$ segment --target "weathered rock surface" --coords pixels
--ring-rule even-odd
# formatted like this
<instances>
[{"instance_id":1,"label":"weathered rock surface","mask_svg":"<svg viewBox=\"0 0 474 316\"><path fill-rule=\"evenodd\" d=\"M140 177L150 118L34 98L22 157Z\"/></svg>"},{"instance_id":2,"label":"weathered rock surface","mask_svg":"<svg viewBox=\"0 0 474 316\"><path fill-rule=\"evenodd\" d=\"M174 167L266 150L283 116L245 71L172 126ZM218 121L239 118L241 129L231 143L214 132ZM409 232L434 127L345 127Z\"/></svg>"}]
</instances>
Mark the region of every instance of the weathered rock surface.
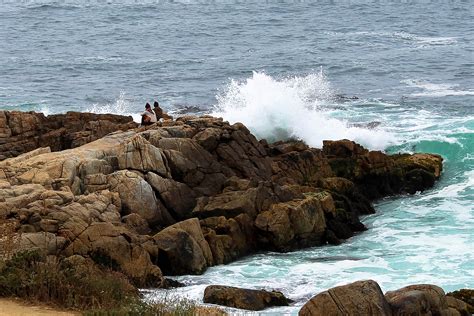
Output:
<instances>
[{"instance_id":1,"label":"weathered rock surface","mask_svg":"<svg viewBox=\"0 0 474 316\"><path fill-rule=\"evenodd\" d=\"M447 294L448 302L449 305L449 297L453 297L457 299L458 301L462 301L467 304L467 309L470 314L474 314L474 289L459 289L461 290L454 291Z\"/></svg>"},{"instance_id":2,"label":"weathered rock surface","mask_svg":"<svg viewBox=\"0 0 474 316\"><path fill-rule=\"evenodd\" d=\"M64 114L57 114L46 117L42 113L11 111L0 111L0 160L17 156L40 147L50 147L52 151L57 151L77 147L100 138L112 132L120 130L125 131L137 127L132 118L118 115L71 112Z\"/></svg>"},{"instance_id":3,"label":"weathered rock surface","mask_svg":"<svg viewBox=\"0 0 474 316\"><path fill-rule=\"evenodd\" d=\"M366 280L332 288L315 296L303 306L299 312L299 315L365 315L369 316L384 315L402 316L411 315L470 315L468 304L453 297L446 296L443 290L438 286L427 284L412 285L393 291L387 292L384 296L377 282L370 280Z\"/></svg>"},{"instance_id":4,"label":"weathered rock surface","mask_svg":"<svg viewBox=\"0 0 474 316\"><path fill-rule=\"evenodd\" d=\"M332 288L317 295L305 304L299 312L299 316L316 315L373 315L388 316L392 315L392 311L379 286L375 281L368 280L366 281L359 281L346 285Z\"/></svg>"},{"instance_id":5,"label":"weathered rock surface","mask_svg":"<svg viewBox=\"0 0 474 316\"><path fill-rule=\"evenodd\" d=\"M126 274L137 284L164 285L162 274L201 273L213 265L226 263L259 250L288 251L304 247L338 243L365 229L358 216L374 212L370 202L375 198L396 193L412 193L429 188L440 175L443 160L437 155L423 154L391 156L367 150L348 140L325 142L323 150L311 148L300 142L280 142L272 144L257 140L242 124L230 124L218 118L189 116L132 130L134 123L128 118L79 113L45 117L36 113L0 112L0 155L11 158L0 161L0 218L13 223L17 234L21 236L17 250L34 248L59 256L78 256L110 264L113 268ZM128 130L106 134L115 129Z\"/></svg>"},{"instance_id":6,"label":"weathered rock surface","mask_svg":"<svg viewBox=\"0 0 474 316\"><path fill-rule=\"evenodd\" d=\"M289 306L289 300L280 292L276 291L254 290L227 286L215 285L211 285L205 289L203 301L204 303L208 303L249 310L259 311L271 306Z\"/></svg>"}]
</instances>

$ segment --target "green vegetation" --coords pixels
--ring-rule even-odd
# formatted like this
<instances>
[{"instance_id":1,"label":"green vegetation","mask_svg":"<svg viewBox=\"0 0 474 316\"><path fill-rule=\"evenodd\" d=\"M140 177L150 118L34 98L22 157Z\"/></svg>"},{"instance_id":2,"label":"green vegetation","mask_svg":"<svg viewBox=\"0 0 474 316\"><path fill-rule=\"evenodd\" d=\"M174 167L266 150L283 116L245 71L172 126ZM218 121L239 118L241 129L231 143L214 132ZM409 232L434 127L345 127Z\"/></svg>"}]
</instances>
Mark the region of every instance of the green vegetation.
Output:
<instances>
[{"instance_id":1,"label":"green vegetation","mask_svg":"<svg viewBox=\"0 0 474 316\"><path fill-rule=\"evenodd\" d=\"M92 260L88 260L81 257L73 257L61 260L56 257L47 257L36 251L26 251L13 255L10 260L0 261L0 297L18 297L30 301L42 302L53 306L84 311L84 315L224 315L220 309L199 307L194 302L186 300L165 298L160 302L151 304L141 300L138 290L133 286L123 274L107 269L100 269Z\"/></svg>"}]
</instances>

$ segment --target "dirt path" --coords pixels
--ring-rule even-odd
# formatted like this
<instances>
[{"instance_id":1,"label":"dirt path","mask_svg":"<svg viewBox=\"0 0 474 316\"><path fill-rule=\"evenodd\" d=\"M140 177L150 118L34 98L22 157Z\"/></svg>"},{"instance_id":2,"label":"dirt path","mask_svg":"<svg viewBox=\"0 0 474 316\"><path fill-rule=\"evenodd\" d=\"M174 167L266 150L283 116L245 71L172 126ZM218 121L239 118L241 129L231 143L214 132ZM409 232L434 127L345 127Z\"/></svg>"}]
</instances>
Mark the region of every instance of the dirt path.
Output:
<instances>
[{"instance_id":1,"label":"dirt path","mask_svg":"<svg viewBox=\"0 0 474 316\"><path fill-rule=\"evenodd\" d=\"M76 316L80 315L79 313L64 311L57 310L46 306L40 305L35 305L26 303L20 300L0 298L0 316Z\"/></svg>"}]
</instances>

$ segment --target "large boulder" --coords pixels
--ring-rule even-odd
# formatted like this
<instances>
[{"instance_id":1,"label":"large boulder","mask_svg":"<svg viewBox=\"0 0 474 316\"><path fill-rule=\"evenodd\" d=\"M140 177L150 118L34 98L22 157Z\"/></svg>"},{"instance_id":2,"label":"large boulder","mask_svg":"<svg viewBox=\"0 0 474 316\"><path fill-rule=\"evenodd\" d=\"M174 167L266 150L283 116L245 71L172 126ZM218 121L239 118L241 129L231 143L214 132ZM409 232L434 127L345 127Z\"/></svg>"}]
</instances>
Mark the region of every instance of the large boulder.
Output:
<instances>
[{"instance_id":1,"label":"large boulder","mask_svg":"<svg viewBox=\"0 0 474 316\"><path fill-rule=\"evenodd\" d=\"M224 264L248 254L256 250L255 231L254 224L251 218L246 214L241 214L233 218L227 219L223 216L219 217L212 217L206 218L200 221L203 232L211 250L214 261L214 264Z\"/></svg>"},{"instance_id":2,"label":"large boulder","mask_svg":"<svg viewBox=\"0 0 474 316\"><path fill-rule=\"evenodd\" d=\"M370 280L359 281L345 285L332 288L315 296L302 307L299 312L299 316L338 315L342 316L347 315L386 316L390 316L392 313L390 306L387 302L378 284L374 281Z\"/></svg>"},{"instance_id":3,"label":"large boulder","mask_svg":"<svg viewBox=\"0 0 474 316\"><path fill-rule=\"evenodd\" d=\"M111 174L107 178L111 191L119 193L122 204L122 214L125 215L132 213L136 213L146 220L152 226L158 226L165 227L175 222L165 207L158 198L157 199L153 190L149 183L144 180L142 176L134 172L122 170Z\"/></svg>"},{"instance_id":4,"label":"large boulder","mask_svg":"<svg viewBox=\"0 0 474 316\"><path fill-rule=\"evenodd\" d=\"M123 146L123 151L117 156L119 169L126 169L137 170L143 172L153 171L162 176L166 177L170 177L170 171L168 170L166 158L162 150L152 145L139 134L137 134L129 139Z\"/></svg>"},{"instance_id":5,"label":"large boulder","mask_svg":"<svg viewBox=\"0 0 474 316\"><path fill-rule=\"evenodd\" d=\"M418 285L411 285L394 291L390 291L385 294L386 299L392 308L394 316L411 315L449 315L449 307L443 289L435 285L423 284Z\"/></svg>"},{"instance_id":6,"label":"large boulder","mask_svg":"<svg viewBox=\"0 0 474 316\"><path fill-rule=\"evenodd\" d=\"M278 306L289 306L289 301L281 292L275 291L256 290L218 285L212 285L205 288L203 302L248 310L259 311L269 307Z\"/></svg>"},{"instance_id":7,"label":"large boulder","mask_svg":"<svg viewBox=\"0 0 474 316\"><path fill-rule=\"evenodd\" d=\"M191 218L168 227L156 234L153 238L158 249L158 264L162 269L164 273L169 275L198 274L203 273L207 267L213 265L213 259L211 250L203 235L198 218Z\"/></svg>"},{"instance_id":8,"label":"large boulder","mask_svg":"<svg viewBox=\"0 0 474 316\"><path fill-rule=\"evenodd\" d=\"M152 172L148 172L145 178L146 180L159 195L159 198L167 209L176 219L181 220L188 218L192 216L192 212L196 203L196 194L186 184L178 182L172 179L168 179L160 176Z\"/></svg>"},{"instance_id":9,"label":"large boulder","mask_svg":"<svg viewBox=\"0 0 474 316\"><path fill-rule=\"evenodd\" d=\"M461 290L454 291L447 294L448 297L453 297L466 303L469 306L467 306L469 313L474 314L474 289L459 289Z\"/></svg>"},{"instance_id":10,"label":"large boulder","mask_svg":"<svg viewBox=\"0 0 474 316\"><path fill-rule=\"evenodd\" d=\"M255 225L258 230L260 244L266 246L266 248L275 249L281 251L286 251L297 248L323 244L323 237L326 227L325 216L321 204L317 198L310 196L304 199L291 201L282 203L273 204L268 211L264 211L259 214L255 221Z\"/></svg>"}]
</instances>

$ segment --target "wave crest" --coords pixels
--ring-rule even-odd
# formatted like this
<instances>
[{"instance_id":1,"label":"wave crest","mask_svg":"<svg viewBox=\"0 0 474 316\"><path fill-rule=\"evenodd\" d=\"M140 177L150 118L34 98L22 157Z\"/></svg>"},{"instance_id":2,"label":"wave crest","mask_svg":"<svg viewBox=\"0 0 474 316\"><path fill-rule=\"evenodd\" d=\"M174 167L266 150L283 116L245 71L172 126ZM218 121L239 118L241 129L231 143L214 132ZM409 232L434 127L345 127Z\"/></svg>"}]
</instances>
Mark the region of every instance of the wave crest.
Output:
<instances>
[{"instance_id":1,"label":"wave crest","mask_svg":"<svg viewBox=\"0 0 474 316\"><path fill-rule=\"evenodd\" d=\"M253 72L253 76L241 82L232 80L223 93L217 96L217 104L212 114L216 116L220 116L232 123L239 122L244 124L259 138L263 138L273 141L294 138L304 140L309 146L320 147L323 140L350 139L358 142L372 149L384 149L392 142L393 138L391 134L379 128L371 129L352 126L345 120L331 117L328 106L335 100L335 93L322 71L301 77L294 77L278 80L262 72Z\"/></svg>"}]
</instances>

